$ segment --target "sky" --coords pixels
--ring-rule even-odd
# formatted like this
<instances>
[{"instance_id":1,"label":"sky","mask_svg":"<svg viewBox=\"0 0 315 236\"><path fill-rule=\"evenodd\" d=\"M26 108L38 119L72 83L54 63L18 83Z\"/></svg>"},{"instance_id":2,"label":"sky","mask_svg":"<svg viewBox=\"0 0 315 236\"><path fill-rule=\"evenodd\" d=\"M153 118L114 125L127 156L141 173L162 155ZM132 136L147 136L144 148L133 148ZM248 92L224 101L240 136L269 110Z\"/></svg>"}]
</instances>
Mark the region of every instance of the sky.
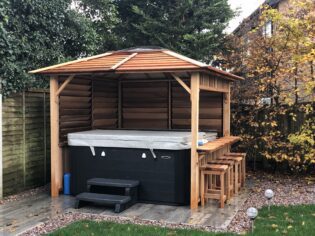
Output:
<instances>
[{"instance_id":1,"label":"sky","mask_svg":"<svg viewBox=\"0 0 315 236\"><path fill-rule=\"evenodd\" d=\"M240 12L239 15L230 21L229 26L226 30L229 33L233 31L242 21L242 20L248 16L260 6L265 0L228 0L229 3L232 9L236 10L238 7Z\"/></svg>"}]
</instances>

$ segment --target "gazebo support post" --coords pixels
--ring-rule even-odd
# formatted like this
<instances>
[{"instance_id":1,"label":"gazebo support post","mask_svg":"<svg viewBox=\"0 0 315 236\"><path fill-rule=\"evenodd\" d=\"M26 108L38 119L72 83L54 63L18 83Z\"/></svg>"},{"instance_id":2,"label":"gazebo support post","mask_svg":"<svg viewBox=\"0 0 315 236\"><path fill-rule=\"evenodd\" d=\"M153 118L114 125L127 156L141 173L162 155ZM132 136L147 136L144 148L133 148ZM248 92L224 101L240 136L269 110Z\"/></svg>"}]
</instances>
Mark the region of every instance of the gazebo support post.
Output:
<instances>
[{"instance_id":1,"label":"gazebo support post","mask_svg":"<svg viewBox=\"0 0 315 236\"><path fill-rule=\"evenodd\" d=\"M223 93L223 136L230 136L230 83L229 85L228 92Z\"/></svg>"},{"instance_id":2,"label":"gazebo support post","mask_svg":"<svg viewBox=\"0 0 315 236\"><path fill-rule=\"evenodd\" d=\"M200 78L200 72L194 72L191 76L191 143L191 181L190 202L190 206L192 210L198 208L199 196L199 171L198 160L197 145L198 141L199 121L199 110Z\"/></svg>"},{"instance_id":3,"label":"gazebo support post","mask_svg":"<svg viewBox=\"0 0 315 236\"><path fill-rule=\"evenodd\" d=\"M50 114L51 136L51 197L59 197L59 191L61 187L62 183L62 161L61 154L62 152L59 146L59 96L57 95L58 87L58 77L52 76L50 79Z\"/></svg>"}]
</instances>

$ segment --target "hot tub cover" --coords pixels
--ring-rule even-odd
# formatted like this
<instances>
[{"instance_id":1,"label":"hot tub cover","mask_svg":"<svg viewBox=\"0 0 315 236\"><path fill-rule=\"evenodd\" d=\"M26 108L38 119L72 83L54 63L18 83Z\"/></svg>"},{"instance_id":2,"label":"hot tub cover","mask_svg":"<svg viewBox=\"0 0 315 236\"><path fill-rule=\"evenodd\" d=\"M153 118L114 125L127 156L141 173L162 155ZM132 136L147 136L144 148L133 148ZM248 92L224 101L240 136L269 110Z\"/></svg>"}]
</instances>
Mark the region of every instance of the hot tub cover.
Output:
<instances>
[{"instance_id":1,"label":"hot tub cover","mask_svg":"<svg viewBox=\"0 0 315 236\"><path fill-rule=\"evenodd\" d=\"M124 130L91 130L87 131L72 133L68 133L68 146L73 146L106 147L131 148L158 149L175 150L187 149L191 148L191 132L165 131L146 131ZM209 141L216 139L216 132L211 133L199 132L199 139L206 139Z\"/></svg>"}]
</instances>

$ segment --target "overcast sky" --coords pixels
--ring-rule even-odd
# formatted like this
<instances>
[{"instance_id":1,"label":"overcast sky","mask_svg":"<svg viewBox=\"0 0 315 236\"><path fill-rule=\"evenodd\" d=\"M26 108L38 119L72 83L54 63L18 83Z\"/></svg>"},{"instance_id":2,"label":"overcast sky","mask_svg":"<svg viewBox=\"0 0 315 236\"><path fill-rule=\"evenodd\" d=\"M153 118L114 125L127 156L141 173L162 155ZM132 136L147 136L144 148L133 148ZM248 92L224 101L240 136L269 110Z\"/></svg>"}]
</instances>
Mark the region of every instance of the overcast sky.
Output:
<instances>
[{"instance_id":1,"label":"overcast sky","mask_svg":"<svg viewBox=\"0 0 315 236\"><path fill-rule=\"evenodd\" d=\"M248 16L262 4L265 0L228 0L231 7L231 8L235 10L235 9L239 8L240 12L239 16L231 20L229 26L227 30L227 32L232 32L239 24L242 20Z\"/></svg>"}]
</instances>

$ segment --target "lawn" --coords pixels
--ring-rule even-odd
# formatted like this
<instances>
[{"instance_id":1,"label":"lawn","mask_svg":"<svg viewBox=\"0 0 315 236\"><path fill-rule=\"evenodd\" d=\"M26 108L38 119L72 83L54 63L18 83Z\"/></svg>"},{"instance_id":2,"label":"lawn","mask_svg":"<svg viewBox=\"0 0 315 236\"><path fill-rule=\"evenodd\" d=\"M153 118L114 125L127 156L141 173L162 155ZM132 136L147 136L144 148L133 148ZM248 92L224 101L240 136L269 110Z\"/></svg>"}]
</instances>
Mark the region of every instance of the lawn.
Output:
<instances>
[{"instance_id":1,"label":"lawn","mask_svg":"<svg viewBox=\"0 0 315 236\"><path fill-rule=\"evenodd\" d=\"M259 215L255 222L255 231L253 235L265 236L282 235L295 235L302 236L315 235L315 205L300 205L298 206L293 206L289 207L281 206L272 206L269 213L268 208L264 208L259 211Z\"/></svg>"},{"instance_id":2,"label":"lawn","mask_svg":"<svg viewBox=\"0 0 315 236\"><path fill-rule=\"evenodd\" d=\"M267 236L278 235L314 235L315 227L315 205L300 205L302 206L282 207L271 207L270 213L267 208L261 209L255 223L255 230L253 234L249 233L247 235ZM72 235L89 236L107 235L114 236L121 236L125 235L132 236L210 236L214 235L223 236L234 235L236 234L224 233L211 233L193 230L170 229L151 226L144 226L129 224L120 224L109 222L98 222L85 220L73 223L50 234L50 236L68 236Z\"/></svg>"}]
</instances>

